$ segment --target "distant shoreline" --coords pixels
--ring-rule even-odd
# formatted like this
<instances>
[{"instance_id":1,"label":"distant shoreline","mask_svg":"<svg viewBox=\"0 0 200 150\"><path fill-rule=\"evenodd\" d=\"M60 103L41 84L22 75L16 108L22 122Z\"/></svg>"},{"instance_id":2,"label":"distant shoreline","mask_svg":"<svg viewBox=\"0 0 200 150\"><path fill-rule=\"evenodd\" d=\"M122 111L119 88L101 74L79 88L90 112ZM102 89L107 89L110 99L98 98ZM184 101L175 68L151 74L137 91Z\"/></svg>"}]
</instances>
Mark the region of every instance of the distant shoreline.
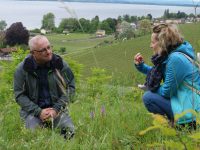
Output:
<instances>
[{"instance_id":1,"label":"distant shoreline","mask_svg":"<svg viewBox=\"0 0 200 150\"><path fill-rule=\"evenodd\" d=\"M81 0L83 1L77 0L64 0L64 2L70 2L75 3L73 2L86 3L104 3L119 4L131 4L146 5L151 5L166 6L177 6L190 7L194 7L194 5L192 4L174 4L164 3L158 4L160 3L146 2L123 2L119 1L117 2L113 2L101 1L103 2L97 1L93 1ZM54 2L52 1L56 2L58 0L13 0L16 1L50 1ZM200 3L199 5L196 7L200 7Z\"/></svg>"},{"instance_id":2,"label":"distant shoreline","mask_svg":"<svg viewBox=\"0 0 200 150\"><path fill-rule=\"evenodd\" d=\"M152 4L150 5L146 4L140 5L142 4L108 3L92 3L90 0L90 3L86 2L76 2L79 0L74 0L76 1L66 3L66 6L76 11L78 18L84 18L90 20L96 16L98 16L100 21L110 18L117 18L124 15L128 14L130 16L145 16L151 14L153 18L157 18L162 16L164 14L164 10L169 9L170 13L184 12L188 14L194 13L194 7L172 6L168 6L156 5ZM42 17L46 14L50 12L54 14L55 18L55 24L57 27L63 18L69 18L73 16L64 9L63 8L63 4L55 0L54 1L50 0L38 0L40 1L32 0L1 0L0 11L1 17L0 19L5 20L8 26L15 22L22 22L24 26L28 29L33 29L41 27L41 23ZM6 6L10 6L8 5L12 6L12 11L8 10ZM197 9L198 14L200 13L200 9ZM98 0L101 2L103 0ZM108 1L111 2L111 0Z\"/></svg>"}]
</instances>

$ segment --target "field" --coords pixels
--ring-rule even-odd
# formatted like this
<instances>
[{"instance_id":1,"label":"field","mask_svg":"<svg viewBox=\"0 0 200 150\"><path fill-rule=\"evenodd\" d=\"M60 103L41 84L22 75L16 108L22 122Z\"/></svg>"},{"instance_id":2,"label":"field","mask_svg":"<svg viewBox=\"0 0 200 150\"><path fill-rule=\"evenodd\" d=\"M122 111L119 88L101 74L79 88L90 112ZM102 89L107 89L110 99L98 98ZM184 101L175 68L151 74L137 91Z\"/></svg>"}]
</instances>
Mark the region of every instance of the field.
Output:
<instances>
[{"instance_id":1,"label":"field","mask_svg":"<svg viewBox=\"0 0 200 150\"><path fill-rule=\"evenodd\" d=\"M55 34L47 35L47 36L51 42L51 43L54 47L55 50L59 50L60 48L65 47L67 53L72 53L83 50L92 48L96 46L106 40L108 41L113 40L113 38L112 36L108 36L103 38L96 38L95 34L87 34L75 33L71 33L69 34Z\"/></svg>"},{"instance_id":2,"label":"field","mask_svg":"<svg viewBox=\"0 0 200 150\"><path fill-rule=\"evenodd\" d=\"M143 91L135 87L136 83L144 82L144 77L137 73L132 63L133 55L139 52L144 54L146 62L150 63L149 59L152 53L149 47L150 39L150 35L148 35L134 39L125 41L113 41L113 37L108 37L97 39L93 39L94 35L80 34L71 34L69 35L49 35L49 38L55 49L62 47L66 47L67 51L63 56L69 63L75 73L77 82L77 93L69 107L69 111L72 119L76 127L75 137L69 141L64 140L59 134L59 129L37 129L34 132L26 129L19 116L19 107L14 100L13 91L13 74L17 65L25 56L24 52L20 51L12 57L15 59L10 63L1 63L2 67L0 74L1 87L0 88L0 98L1 102L0 107L0 150L16 150L37 149L44 150L48 149L53 150L66 149L78 150L120 150L157 149L161 150L165 149L196 150L200 150L200 130L198 127L197 131L188 132L188 130L178 131L170 127L165 119L158 116L153 116L147 112L142 102ZM186 40L190 41L196 50L200 52L200 24L188 24L179 26ZM79 63L84 64L83 69ZM141 132L146 129L148 131Z\"/></svg>"},{"instance_id":3,"label":"field","mask_svg":"<svg viewBox=\"0 0 200 150\"><path fill-rule=\"evenodd\" d=\"M78 53L72 54L69 53L68 56L72 58L85 66L84 72L83 74L87 76L89 74L91 66L92 67L96 67L105 68L109 72L112 74L116 74L120 77L120 74L127 75L130 77L135 71L132 66L133 66L132 62L133 58L134 55L139 52L143 54L146 62L150 64L150 57L152 54L152 52L149 46L150 44L150 35L146 35L148 36L145 36L130 40L122 42L115 42L112 44L96 48L92 48ZM193 46L195 48L196 52L200 52L200 23L196 23L198 24L188 24L180 25L179 28L185 40L189 41Z\"/></svg>"}]
</instances>

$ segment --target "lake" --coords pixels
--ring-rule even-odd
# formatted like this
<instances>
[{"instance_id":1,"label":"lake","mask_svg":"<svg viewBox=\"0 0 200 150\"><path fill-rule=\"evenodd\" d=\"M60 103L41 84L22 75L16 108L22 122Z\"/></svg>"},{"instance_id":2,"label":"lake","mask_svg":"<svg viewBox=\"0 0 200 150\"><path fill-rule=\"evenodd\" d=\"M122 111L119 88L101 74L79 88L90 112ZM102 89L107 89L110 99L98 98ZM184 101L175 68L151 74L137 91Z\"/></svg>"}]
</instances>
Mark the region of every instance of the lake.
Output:
<instances>
[{"instance_id":1,"label":"lake","mask_svg":"<svg viewBox=\"0 0 200 150\"><path fill-rule=\"evenodd\" d=\"M60 23L61 19L71 17L72 15L66 11L63 7L64 6L71 10L76 12L78 18L85 18L90 19L97 15L99 16L100 20L102 20L109 17L116 18L120 15L122 16L126 14L140 16L145 15L151 13L154 18L159 17L163 15L165 9L169 9L171 13L172 12L183 11L188 14L194 13L194 7L170 6L148 5L125 4L103 3L91 3L69 2L65 2L65 5L57 1L18 1L0 0L0 20L5 20L9 27L12 23L17 22L22 22L24 26L28 28L28 29L39 28L41 27L41 22L43 15L49 13L47 12L52 12L55 16L55 22L57 26ZM197 14L200 13L199 9L197 9Z\"/></svg>"}]
</instances>

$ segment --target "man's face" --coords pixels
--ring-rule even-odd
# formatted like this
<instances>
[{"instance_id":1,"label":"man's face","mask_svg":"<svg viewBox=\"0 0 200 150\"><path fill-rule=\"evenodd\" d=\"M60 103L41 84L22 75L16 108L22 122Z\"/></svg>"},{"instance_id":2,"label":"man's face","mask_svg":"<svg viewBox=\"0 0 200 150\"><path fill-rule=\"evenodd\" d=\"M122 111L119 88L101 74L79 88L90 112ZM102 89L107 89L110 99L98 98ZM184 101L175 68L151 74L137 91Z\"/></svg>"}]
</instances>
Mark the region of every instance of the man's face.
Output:
<instances>
[{"instance_id":1,"label":"man's face","mask_svg":"<svg viewBox=\"0 0 200 150\"><path fill-rule=\"evenodd\" d=\"M32 55L33 55L37 63L42 64L49 62L52 58L52 48L48 40L49 39L43 38L37 42L35 46L34 44L34 50L32 51Z\"/></svg>"}]
</instances>

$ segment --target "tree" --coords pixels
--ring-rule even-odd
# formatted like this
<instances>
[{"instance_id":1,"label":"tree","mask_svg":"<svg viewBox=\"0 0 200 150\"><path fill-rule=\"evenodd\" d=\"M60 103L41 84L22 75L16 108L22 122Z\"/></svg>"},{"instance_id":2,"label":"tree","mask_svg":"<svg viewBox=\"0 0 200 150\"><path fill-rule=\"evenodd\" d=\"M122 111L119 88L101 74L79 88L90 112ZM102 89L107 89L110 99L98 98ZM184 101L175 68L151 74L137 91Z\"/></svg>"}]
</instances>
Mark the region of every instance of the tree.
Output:
<instances>
[{"instance_id":1,"label":"tree","mask_svg":"<svg viewBox=\"0 0 200 150\"><path fill-rule=\"evenodd\" d=\"M96 16L91 20L91 25L90 32L92 33L96 32L99 27L99 21L100 23L99 18L100 17Z\"/></svg>"},{"instance_id":2,"label":"tree","mask_svg":"<svg viewBox=\"0 0 200 150\"><path fill-rule=\"evenodd\" d=\"M146 19L145 19L143 20L142 20L139 22L140 26L140 30L142 31L143 35L144 35L149 32L151 31L151 24L150 20Z\"/></svg>"},{"instance_id":3,"label":"tree","mask_svg":"<svg viewBox=\"0 0 200 150\"><path fill-rule=\"evenodd\" d=\"M147 14L147 19L152 20L152 18L153 18L151 14Z\"/></svg>"},{"instance_id":4,"label":"tree","mask_svg":"<svg viewBox=\"0 0 200 150\"><path fill-rule=\"evenodd\" d=\"M200 2L200 1L196 1L196 3L196 5L194 0L193 0L192 0L194 9L195 11L195 17L197 17L197 11L196 11L199 6Z\"/></svg>"},{"instance_id":5,"label":"tree","mask_svg":"<svg viewBox=\"0 0 200 150\"><path fill-rule=\"evenodd\" d=\"M55 17L53 13L47 13L47 14L43 16L42 23L42 27L41 28L48 30L54 30L55 28Z\"/></svg>"},{"instance_id":6,"label":"tree","mask_svg":"<svg viewBox=\"0 0 200 150\"><path fill-rule=\"evenodd\" d=\"M5 36L6 44L12 46L13 46L17 44L23 44L28 45L29 36L29 32L28 31L23 25L21 22L15 22L17 23L13 23L6 31Z\"/></svg>"},{"instance_id":7,"label":"tree","mask_svg":"<svg viewBox=\"0 0 200 150\"><path fill-rule=\"evenodd\" d=\"M119 23L121 23L123 19L122 20L122 16L118 16L117 21Z\"/></svg>"},{"instance_id":8,"label":"tree","mask_svg":"<svg viewBox=\"0 0 200 150\"><path fill-rule=\"evenodd\" d=\"M130 16L127 14L123 16L123 20L127 22L131 22Z\"/></svg>"},{"instance_id":9,"label":"tree","mask_svg":"<svg viewBox=\"0 0 200 150\"><path fill-rule=\"evenodd\" d=\"M130 23L129 23L125 21L124 20L121 24L121 33L118 34L117 38L120 39L129 39L135 37L135 30L131 27Z\"/></svg>"},{"instance_id":10,"label":"tree","mask_svg":"<svg viewBox=\"0 0 200 150\"><path fill-rule=\"evenodd\" d=\"M107 34L110 34L116 31L117 20L116 19L108 18L107 19L102 21L100 25L100 29L105 30Z\"/></svg>"},{"instance_id":11,"label":"tree","mask_svg":"<svg viewBox=\"0 0 200 150\"><path fill-rule=\"evenodd\" d=\"M176 14L176 18L180 18L178 19L183 18L187 18L187 14L184 12L177 11L179 12Z\"/></svg>"},{"instance_id":12,"label":"tree","mask_svg":"<svg viewBox=\"0 0 200 150\"><path fill-rule=\"evenodd\" d=\"M143 20L147 18L145 16L141 16L137 18L139 19L137 20Z\"/></svg>"},{"instance_id":13,"label":"tree","mask_svg":"<svg viewBox=\"0 0 200 150\"><path fill-rule=\"evenodd\" d=\"M113 33L114 32L116 31L117 20L112 18L107 18L105 21L107 22Z\"/></svg>"},{"instance_id":14,"label":"tree","mask_svg":"<svg viewBox=\"0 0 200 150\"><path fill-rule=\"evenodd\" d=\"M0 48L6 47L5 46L5 32L1 31L0 34Z\"/></svg>"},{"instance_id":15,"label":"tree","mask_svg":"<svg viewBox=\"0 0 200 150\"><path fill-rule=\"evenodd\" d=\"M137 16L131 16L130 18L131 22L137 22L138 18Z\"/></svg>"},{"instance_id":16,"label":"tree","mask_svg":"<svg viewBox=\"0 0 200 150\"><path fill-rule=\"evenodd\" d=\"M166 19L170 18L169 13L169 9L166 9L164 12L163 18Z\"/></svg>"},{"instance_id":17,"label":"tree","mask_svg":"<svg viewBox=\"0 0 200 150\"><path fill-rule=\"evenodd\" d=\"M71 31L72 27L69 25L68 20L70 19L66 18L63 18L60 23L58 28L60 28L58 29L62 32L64 30L66 30Z\"/></svg>"},{"instance_id":18,"label":"tree","mask_svg":"<svg viewBox=\"0 0 200 150\"><path fill-rule=\"evenodd\" d=\"M195 18L195 15L192 13L191 12L188 16L191 18Z\"/></svg>"},{"instance_id":19,"label":"tree","mask_svg":"<svg viewBox=\"0 0 200 150\"><path fill-rule=\"evenodd\" d=\"M0 23L0 31L2 31L6 28L7 24L4 20L1 20Z\"/></svg>"},{"instance_id":20,"label":"tree","mask_svg":"<svg viewBox=\"0 0 200 150\"><path fill-rule=\"evenodd\" d=\"M89 20L82 18L80 19L79 20L79 21L84 31L84 32L88 33L90 30L90 20Z\"/></svg>"},{"instance_id":21,"label":"tree","mask_svg":"<svg viewBox=\"0 0 200 150\"><path fill-rule=\"evenodd\" d=\"M80 27L77 20L74 18L65 18L63 19L62 19L59 26L59 30L64 31L62 30L67 30L71 32L78 31L80 31Z\"/></svg>"},{"instance_id":22,"label":"tree","mask_svg":"<svg viewBox=\"0 0 200 150\"><path fill-rule=\"evenodd\" d=\"M100 29L107 31L106 32L106 34L108 34L112 33L112 30L110 26L106 20L103 20L100 25Z\"/></svg>"}]
</instances>

